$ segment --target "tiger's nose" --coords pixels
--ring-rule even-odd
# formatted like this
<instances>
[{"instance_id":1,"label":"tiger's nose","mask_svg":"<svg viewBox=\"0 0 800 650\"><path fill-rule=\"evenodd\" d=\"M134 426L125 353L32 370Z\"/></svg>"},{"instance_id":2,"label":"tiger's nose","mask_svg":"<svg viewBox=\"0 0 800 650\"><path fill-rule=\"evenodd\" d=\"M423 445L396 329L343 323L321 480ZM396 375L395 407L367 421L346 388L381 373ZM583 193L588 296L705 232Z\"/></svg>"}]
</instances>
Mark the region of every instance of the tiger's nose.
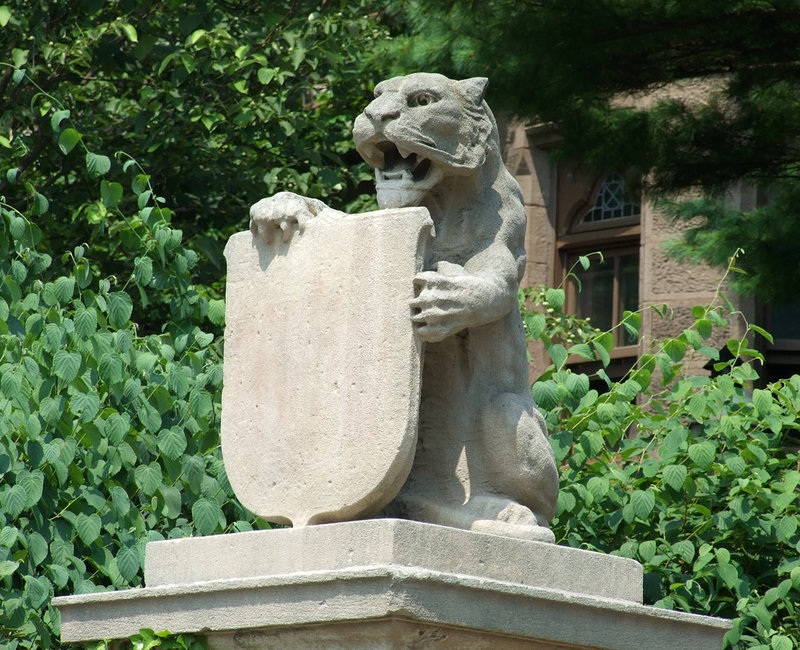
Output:
<instances>
[{"instance_id":1,"label":"tiger's nose","mask_svg":"<svg viewBox=\"0 0 800 650\"><path fill-rule=\"evenodd\" d=\"M384 95L372 101L364 110L365 115L374 123L377 125L383 124L399 117L400 115L400 107L398 102L388 98L384 100Z\"/></svg>"}]
</instances>

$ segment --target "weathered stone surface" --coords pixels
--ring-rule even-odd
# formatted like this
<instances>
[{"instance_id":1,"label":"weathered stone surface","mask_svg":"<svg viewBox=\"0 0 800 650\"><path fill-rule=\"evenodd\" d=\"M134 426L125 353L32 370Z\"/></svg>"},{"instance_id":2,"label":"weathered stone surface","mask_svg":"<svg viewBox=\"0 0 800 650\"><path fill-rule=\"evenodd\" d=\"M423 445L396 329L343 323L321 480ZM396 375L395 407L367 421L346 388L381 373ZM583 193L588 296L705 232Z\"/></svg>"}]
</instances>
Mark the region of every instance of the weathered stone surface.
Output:
<instances>
[{"instance_id":1,"label":"weathered stone surface","mask_svg":"<svg viewBox=\"0 0 800 650\"><path fill-rule=\"evenodd\" d=\"M414 296L414 282L432 238L432 222L424 208L398 209L353 216L321 208L312 221L297 220L299 196L279 195L254 207L272 229L266 233L243 232L233 236L226 247L228 270L223 406L221 441L227 474L238 498L247 508L271 521L300 525L368 516L391 500L407 477L415 448L420 384L420 341L414 334L409 303ZM281 218L291 211L295 219L289 231Z\"/></svg>"},{"instance_id":2,"label":"weathered stone surface","mask_svg":"<svg viewBox=\"0 0 800 650\"><path fill-rule=\"evenodd\" d=\"M147 588L57 598L64 641L124 638L144 627L205 634L212 648L416 647L473 648L625 648L630 649L719 648L729 621L641 606L641 566L631 560L552 545L474 533L406 521L376 520L304 528L168 541L148 547ZM209 571L201 582L204 567Z\"/></svg>"},{"instance_id":3,"label":"weathered stone surface","mask_svg":"<svg viewBox=\"0 0 800 650\"><path fill-rule=\"evenodd\" d=\"M434 74L420 73L386 80L376 86L375 98L355 120L354 137L359 154L376 170L377 200L382 207L421 205L429 209L437 233L426 269L415 280L418 293L412 304L418 337L425 342L418 445L410 477L387 512L399 516L467 529L537 540L554 540L548 525L557 505L558 475L543 419L531 399L523 328L517 307L517 287L525 269L525 215L520 188L503 164L496 122L483 98L487 82L483 77L456 81Z\"/></svg>"},{"instance_id":4,"label":"weathered stone surface","mask_svg":"<svg viewBox=\"0 0 800 650\"><path fill-rule=\"evenodd\" d=\"M287 351L278 371L253 363L251 351L273 341L275 327L270 327L261 346L234 343L240 353L232 358L228 339L239 328L259 328L272 306L229 312L225 370L226 392L243 362L251 363L247 381L235 388L236 395L247 395L249 411L240 413L240 404L223 397L223 453L234 462L231 483L247 507L274 521L303 525L366 516L395 489L401 492L385 514L545 542L555 539L548 526L557 504L558 476L544 421L532 400L528 379L525 336L517 305L517 287L525 269L525 214L520 189L501 161L497 124L482 98L488 81L482 78L453 81L440 75L419 73L379 83L373 100L355 121L354 136L358 151L376 170L377 200L382 209L421 206L429 211L437 234L422 269L413 279L412 314L407 317L423 347L424 363L414 464L401 491L397 478L411 461L406 443L398 446L393 475L380 483L379 496L360 499L362 480L349 481L346 501L331 486L325 467L348 467L356 477L362 463L370 463L368 484L374 483L380 470L354 435L349 453L338 446L328 462L315 452L316 436L305 442L299 432L309 422L339 422L343 401L357 391L328 400L323 395L342 388L304 372L302 409L291 411L298 433L287 438L279 454L286 468L283 474L261 471L252 457L254 434L237 441L235 432L251 422L254 411L289 413L282 402L300 388L293 374L291 358L327 346L310 331L291 331L278 341ZM374 286L358 270L359 254L385 273L395 271L396 263L366 245L353 254L336 236L335 226L347 220L330 218L328 249L317 284L340 289L326 311L342 318L324 325L340 348L350 350L371 329L382 324L360 318L387 301L396 303L398 319L408 306L407 278L400 278L395 294L370 295ZM285 245L284 253L260 260L263 269L292 257L294 247L305 245L318 220L331 213L320 201L282 192L251 207L251 233L268 246ZM383 331L371 339L367 356L343 354L351 370L363 377L383 376L386 351L371 346L396 337ZM395 426L386 427L383 414L360 426L375 439L372 449L392 449ZM278 512L271 500L269 516L260 501L280 495L284 478L290 480L293 515ZM304 471L302 480L291 477L294 457L305 467L319 466L323 475L316 480ZM383 402L384 398L365 383L357 404ZM350 317L341 317L340 297L348 296ZM332 494L328 510L316 508L321 495ZM293 286L294 302L306 300L306 290ZM394 413L409 394L404 385L398 393ZM306 255L305 266L318 266L317 252ZM251 302L263 301L255 284L248 296ZM347 414L357 418L365 411L356 405ZM416 414L417 404L412 395L408 405ZM357 233L343 235L348 242L357 240ZM270 325L286 327L280 316ZM387 371L395 382L404 374ZM359 309L356 298L366 301Z\"/></svg>"},{"instance_id":5,"label":"weathered stone surface","mask_svg":"<svg viewBox=\"0 0 800 650\"><path fill-rule=\"evenodd\" d=\"M699 293L712 296L723 273L723 270L713 269L703 264L693 264L679 261L671 258L661 246L652 246L649 251L650 255L647 265L645 281L650 290L652 296L679 296Z\"/></svg>"},{"instance_id":6,"label":"weathered stone surface","mask_svg":"<svg viewBox=\"0 0 800 650\"><path fill-rule=\"evenodd\" d=\"M486 578L595 596L642 603L642 567L634 560L545 543L470 532L448 527L394 519L374 519L301 528L260 531L153 542L146 546L145 582L148 587L198 583L204 581L344 569L349 567L414 566L460 575Z\"/></svg>"}]
</instances>

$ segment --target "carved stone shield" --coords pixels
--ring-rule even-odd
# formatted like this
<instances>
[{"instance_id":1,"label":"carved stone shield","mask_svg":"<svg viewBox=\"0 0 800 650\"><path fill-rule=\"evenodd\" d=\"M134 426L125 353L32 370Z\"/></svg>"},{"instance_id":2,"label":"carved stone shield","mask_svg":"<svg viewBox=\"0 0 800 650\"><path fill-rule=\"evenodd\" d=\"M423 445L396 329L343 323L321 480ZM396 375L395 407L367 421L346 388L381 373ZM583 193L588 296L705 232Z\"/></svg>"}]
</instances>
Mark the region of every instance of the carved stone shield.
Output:
<instances>
[{"instance_id":1,"label":"carved stone shield","mask_svg":"<svg viewBox=\"0 0 800 650\"><path fill-rule=\"evenodd\" d=\"M426 208L406 208L351 215L325 209L287 244L278 237L270 244L246 231L231 237L224 252L228 263L223 404L221 432L222 451L228 478L242 505L268 520L298 526L351 519L372 514L392 500L408 476L415 451L421 375L420 343L413 330L409 302L414 296L413 277L420 271L433 237L433 225Z\"/></svg>"}]
</instances>

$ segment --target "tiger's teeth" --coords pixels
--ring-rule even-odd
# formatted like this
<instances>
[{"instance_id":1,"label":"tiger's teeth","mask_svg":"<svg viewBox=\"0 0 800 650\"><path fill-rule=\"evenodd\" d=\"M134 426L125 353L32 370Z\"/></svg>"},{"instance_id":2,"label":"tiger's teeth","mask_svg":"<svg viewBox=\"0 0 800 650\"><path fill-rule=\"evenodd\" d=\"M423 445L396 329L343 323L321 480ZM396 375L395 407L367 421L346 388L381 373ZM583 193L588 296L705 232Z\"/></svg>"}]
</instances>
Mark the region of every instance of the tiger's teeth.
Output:
<instances>
[{"instance_id":1,"label":"tiger's teeth","mask_svg":"<svg viewBox=\"0 0 800 650\"><path fill-rule=\"evenodd\" d=\"M411 153L409 150L398 146L397 149L400 154L404 159L408 157Z\"/></svg>"}]
</instances>

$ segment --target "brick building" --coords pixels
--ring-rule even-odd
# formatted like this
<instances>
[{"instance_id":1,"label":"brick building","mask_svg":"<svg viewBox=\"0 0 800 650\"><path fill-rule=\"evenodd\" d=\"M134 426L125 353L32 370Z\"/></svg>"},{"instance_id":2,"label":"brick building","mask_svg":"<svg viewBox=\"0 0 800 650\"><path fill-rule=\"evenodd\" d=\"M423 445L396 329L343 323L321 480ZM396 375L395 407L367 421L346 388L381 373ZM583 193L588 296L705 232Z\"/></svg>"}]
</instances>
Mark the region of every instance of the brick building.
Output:
<instances>
[{"instance_id":1,"label":"brick building","mask_svg":"<svg viewBox=\"0 0 800 650\"><path fill-rule=\"evenodd\" d=\"M528 218L526 241L528 260L522 285L559 285L579 256L602 250L604 263L595 256L588 272L577 267L584 288L579 293L572 282L566 283L568 311L590 317L595 326L605 330L621 320L622 312L666 304L671 310L665 319L651 309L644 309L641 336L636 342L620 328L617 333L609 376L621 376L656 337L676 336L694 323L691 307L709 304L713 300L725 269L676 261L666 254L662 243L678 236L686 224L673 222L646 202L640 204L625 194L623 178L613 173L603 177L589 175L574 164L554 163L548 152L558 137L548 125L531 126L513 122L505 127L506 165L521 185ZM767 359L765 379L774 379L800 372L800 308L771 309L754 298L743 298L730 291L725 293L745 317L732 319L729 332L715 330L711 345L721 349L728 338L743 336L748 321L769 328L775 336L774 345L756 339ZM728 199L737 209L751 210L761 198L754 189L743 185L730 190ZM534 355L532 374L537 375L547 365L543 355ZM691 362L693 372L703 372L708 359L703 356Z\"/></svg>"}]
</instances>

